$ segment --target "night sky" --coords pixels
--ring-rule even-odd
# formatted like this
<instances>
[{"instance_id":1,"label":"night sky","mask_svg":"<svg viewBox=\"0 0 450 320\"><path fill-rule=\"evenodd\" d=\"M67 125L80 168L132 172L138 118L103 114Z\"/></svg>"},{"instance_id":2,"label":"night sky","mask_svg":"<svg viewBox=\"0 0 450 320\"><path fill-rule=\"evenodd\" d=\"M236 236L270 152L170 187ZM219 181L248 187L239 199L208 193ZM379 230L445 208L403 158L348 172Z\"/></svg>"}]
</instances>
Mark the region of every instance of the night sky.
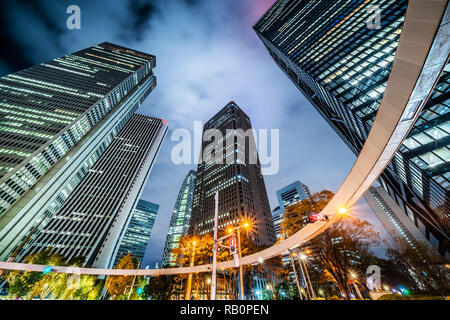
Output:
<instances>
[{"instance_id":1,"label":"night sky","mask_svg":"<svg viewBox=\"0 0 450 320\"><path fill-rule=\"evenodd\" d=\"M157 78L157 86L137 112L163 118L169 122L169 131L143 193L143 199L159 204L160 208L142 266L150 265L152 269L161 259L169 222L181 183L190 169L196 169L196 165L174 165L171 160L171 150L178 143L171 140L172 130L182 128L192 131L194 120L205 122L230 101L235 101L250 117L253 128L280 129L280 169L276 175L264 176L271 208L277 206L275 191L296 180L300 180L314 192L326 189L335 192L355 161L355 157L332 129L277 66L251 27L275 1L271 0L182 0L140 1L136 0L72 1L44 1L16 0L0 2L0 38L2 45L0 52L0 77L8 74L105 41L114 43L151 54L156 55L157 65L154 71ZM68 30L66 26L66 8L74 3L81 8L81 30ZM355 215L377 225L377 231L383 232L379 222L365 202L361 201L352 210Z\"/></svg>"}]
</instances>

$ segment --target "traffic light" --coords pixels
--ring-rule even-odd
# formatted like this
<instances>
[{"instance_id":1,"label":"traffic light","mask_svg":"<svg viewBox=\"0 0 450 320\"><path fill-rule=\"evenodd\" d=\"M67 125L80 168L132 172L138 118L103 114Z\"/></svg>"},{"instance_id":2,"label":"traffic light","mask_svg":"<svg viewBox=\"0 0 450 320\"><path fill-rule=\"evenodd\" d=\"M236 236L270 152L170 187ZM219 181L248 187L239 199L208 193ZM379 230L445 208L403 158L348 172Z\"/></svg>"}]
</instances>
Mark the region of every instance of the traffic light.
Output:
<instances>
[{"instance_id":1,"label":"traffic light","mask_svg":"<svg viewBox=\"0 0 450 320\"><path fill-rule=\"evenodd\" d=\"M137 290L137 294L140 295L144 292L143 291L142 287L138 287Z\"/></svg>"}]
</instances>

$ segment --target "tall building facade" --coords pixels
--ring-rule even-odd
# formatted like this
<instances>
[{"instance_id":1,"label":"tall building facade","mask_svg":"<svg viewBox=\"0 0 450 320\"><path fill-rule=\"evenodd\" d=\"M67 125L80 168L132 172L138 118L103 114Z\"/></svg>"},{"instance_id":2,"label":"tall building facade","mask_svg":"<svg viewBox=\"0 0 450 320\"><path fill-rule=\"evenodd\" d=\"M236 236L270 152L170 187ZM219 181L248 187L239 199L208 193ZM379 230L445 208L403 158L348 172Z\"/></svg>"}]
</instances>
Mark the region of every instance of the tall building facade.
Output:
<instances>
[{"instance_id":1,"label":"tall building facade","mask_svg":"<svg viewBox=\"0 0 450 320\"><path fill-rule=\"evenodd\" d=\"M51 247L56 252L68 259L75 257L85 257L85 265L101 268L111 268L114 262L121 242L155 160L167 131L167 122L161 119L135 114L115 138L106 150L95 163L62 206L60 210L33 235L23 249L18 258Z\"/></svg>"},{"instance_id":2,"label":"tall building facade","mask_svg":"<svg viewBox=\"0 0 450 320\"><path fill-rule=\"evenodd\" d=\"M396 54L408 5L408 0L343 1L279 0L254 24L254 29L277 64L293 82L355 154L359 154L369 133L383 96ZM411 102L411 106L425 105L413 128L379 179L381 183L402 209L403 214L413 216L415 226L422 225L425 237L436 246L441 254L448 253L450 228L450 151L449 147L450 131L449 85L448 42L447 38L449 13L448 3L440 1L433 3L438 11L447 7L432 41L426 65L434 65L436 70L430 79L437 76L437 81L420 78L423 90L430 90L427 100ZM417 12L421 5L421 1L409 1Z\"/></svg>"},{"instance_id":3,"label":"tall building facade","mask_svg":"<svg viewBox=\"0 0 450 320\"><path fill-rule=\"evenodd\" d=\"M264 181L256 150L250 119L234 102L230 102L205 124L203 130L204 140L211 128L221 132L222 138L213 142L214 148L210 148L211 142L203 141L201 151L203 156L198 166L194 192L194 198L189 233L194 234L203 234L212 232L214 227L215 193L219 191L219 228L237 224L243 219L252 221L253 230L250 234L250 238L256 246L270 245L275 242L276 238ZM255 157L257 161L250 161L251 156Z\"/></svg>"},{"instance_id":4,"label":"tall building facade","mask_svg":"<svg viewBox=\"0 0 450 320\"><path fill-rule=\"evenodd\" d=\"M194 189L197 173L191 169L185 178L178 194L178 195L170 222L167 236L164 249L162 267L176 267L176 256L171 255L171 251L179 246L179 242L180 238L186 235L188 231L190 223L192 211Z\"/></svg>"},{"instance_id":5,"label":"tall building facade","mask_svg":"<svg viewBox=\"0 0 450 320\"><path fill-rule=\"evenodd\" d=\"M91 47L0 78L0 260L5 260L17 251L30 233L36 231L39 226L59 210L75 188L86 175L96 161L101 156L143 101L157 84L153 71L155 64L155 56L133 50L109 43L102 43Z\"/></svg>"},{"instance_id":6,"label":"tall building facade","mask_svg":"<svg viewBox=\"0 0 450 320\"><path fill-rule=\"evenodd\" d=\"M280 208L283 211L288 206L311 197L309 188L305 185L299 181L296 181L276 191L276 193Z\"/></svg>"},{"instance_id":7,"label":"tall building facade","mask_svg":"<svg viewBox=\"0 0 450 320\"><path fill-rule=\"evenodd\" d=\"M125 256L129 253L132 257L135 256L139 262L142 262L151 234L152 229L160 206L157 204L140 199L138 202L136 207L133 211L130 222L126 228L126 231L122 239L115 259L114 266L119 262L121 258Z\"/></svg>"},{"instance_id":8,"label":"tall building facade","mask_svg":"<svg viewBox=\"0 0 450 320\"><path fill-rule=\"evenodd\" d=\"M285 238L284 236L283 219L283 210L282 212L280 206L277 206L272 212L272 220L274 225L274 229L276 237L276 240L279 241Z\"/></svg>"},{"instance_id":9,"label":"tall building facade","mask_svg":"<svg viewBox=\"0 0 450 320\"><path fill-rule=\"evenodd\" d=\"M308 187L299 181L296 181L276 191L276 195L278 200L279 205L272 212L272 219L274 223L277 240L279 240L285 237L284 230L282 224L284 218L284 214L286 207L295 204L300 201L304 200L311 197L310 191Z\"/></svg>"},{"instance_id":10,"label":"tall building facade","mask_svg":"<svg viewBox=\"0 0 450 320\"><path fill-rule=\"evenodd\" d=\"M429 246L430 250L435 251L437 244L430 243L424 236L424 226L419 223L419 228L414 225L414 218L412 215L406 216L401 209L389 195L381 185L371 186L368 192L364 196L365 200L372 209L389 235L402 238L414 249L416 249L418 242Z\"/></svg>"}]
</instances>

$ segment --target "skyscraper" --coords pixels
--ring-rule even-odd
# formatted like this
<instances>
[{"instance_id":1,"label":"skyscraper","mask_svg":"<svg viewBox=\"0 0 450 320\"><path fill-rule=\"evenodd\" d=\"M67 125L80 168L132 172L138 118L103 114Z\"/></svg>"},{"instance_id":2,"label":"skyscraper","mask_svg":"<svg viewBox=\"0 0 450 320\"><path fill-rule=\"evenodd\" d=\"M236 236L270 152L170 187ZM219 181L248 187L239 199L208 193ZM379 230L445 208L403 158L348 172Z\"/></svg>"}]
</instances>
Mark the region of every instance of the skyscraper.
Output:
<instances>
[{"instance_id":1,"label":"skyscraper","mask_svg":"<svg viewBox=\"0 0 450 320\"><path fill-rule=\"evenodd\" d=\"M4 260L13 253L18 246L26 240L29 233L37 230L41 224L58 211L76 187L151 91L157 85L152 69L156 66L154 56L108 43L103 43L0 78L0 259Z\"/></svg>"},{"instance_id":2,"label":"skyscraper","mask_svg":"<svg viewBox=\"0 0 450 320\"><path fill-rule=\"evenodd\" d=\"M311 196L310 192L308 187L299 181L296 181L276 191L276 193L280 208L283 212L287 206L291 205L308 198Z\"/></svg>"},{"instance_id":3,"label":"skyscraper","mask_svg":"<svg viewBox=\"0 0 450 320\"><path fill-rule=\"evenodd\" d=\"M277 198L280 205L272 211L272 218L274 223L277 240L284 238L284 231L282 227L282 222L284 219L284 214L286 207L287 207L305 199L309 198L311 195L309 188L305 185L299 181L296 181L276 191Z\"/></svg>"},{"instance_id":4,"label":"skyscraper","mask_svg":"<svg viewBox=\"0 0 450 320\"><path fill-rule=\"evenodd\" d=\"M190 170L185 178L178 194L173 213L170 222L168 233L165 243L162 266L165 267L174 267L175 265L176 257L172 256L171 251L179 246L179 242L180 238L187 234L189 227L191 216L194 189L196 177L196 171Z\"/></svg>"},{"instance_id":5,"label":"skyscraper","mask_svg":"<svg viewBox=\"0 0 450 320\"><path fill-rule=\"evenodd\" d=\"M285 238L284 235L284 230L282 222L283 222L283 210L282 212L280 206L277 206L276 208L272 210L272 220L274 225L274 229L277 241L281 241L280 240Z\"/></svg>"},{"instance_id":6,"label":"skyscraper","mask_svg":"<svg viewBox=\"0 0 450 320\"><path fill-rule=\"evenodd\" d=\"M253 27L277 64L293 82L355 154L358 155L368 135L385 92L402 94L410 110L423 106L422 111L413 128L379 179L380 183L399 205L405 215L413 216L415 226L421 226L425 236L443 254L448 253L450 228L450 151L448 143L450 134L449 101L450 80L448 59L449 45L447 36L449 27L448 20L449 15L448 1L408 1L404 0L346 1L279 0L264 14ZM414 91L402 92L400 88L386 88L394 64L401 68L403 78L416 84ZM432 39L426 38L421 34L402 33L404 23L408 21L437 29ZM418 66L416 62L420 48L426 48L425 63ZM403 56L395 55L403 37L407 39L403 43ZM407 70L418 69L420 75L412 79ZM438 12L442 19L437 21L428 18ZM387 101L385 103L399 103L399 101Z\"/></svg>"},{"instance_id":7,"label":"skyscraper","mask_svg":"<svg viewBox=\"0 0 450 320\"><path fill-rule=\"evenodd\" d=\"M213 231L214 224L215 192L219 191L219 228L237 224L244 219L252 220L254 227L250 235L251 239L256 246L269 245L275 242L276 238L264 181L256 150L253 134L251 130L251 120L234 102L230 102L205 124L203 129L204 139L208 137L208 133L213 129L219 130L223 138L213 141L213 148L207 140L202 142L202 160L198 166L194 192L194 198L192 210L192 215L189 232L193 234L205 234ZM251 161L252 157L257 161Z\"/></svg>"},{"instance_id":8,"label":"skyscraper","mask_svg":"<svg viewBox=\"0 0 450 320\"><path fill-rule=\"evenodd\" d=\"M413 223L415 217L404 215L401 209L388 194L382 186L379 185L370 187L369 191L363 196L376 215L390 236L400 237L407 241L410 246L415 250L418 243L428 244L431 250L435 252L436 244L430 244L424 236L424 230L420 231ZM419 227L423 229L424 228L421 224Z\"/></svg>"},{"instance_id":9,"label":"skyscraper","mask_svg":"<svg viewBox=\"0 0 450 320\"><path fill-rule=\"evenodd\" d=\"M137 204L136 208L133 211L130 222L126 228L126 231L121 241L115 260L114 265L118 263L121 258L129 253L133 256L136 256L137 260L141 263L151 235L151 233L159 207L160 205L140 199Z\"/></svg>"},{"instance_id":10,"label":"skyscraper","mask_svg":"<svg viewBox=\"0 0 450 320\"><path fill-rule=\"evenodd\" d=\"M135 114L124 127L74 190L58 212L33 235L19 257L47 248L52 247L56 253L62 254L68 259L79 256L85 258L85 264L89 266L104 268L112 267L119 248L120 242L125 232L154 162L167 131L167 122L161 119Z\"/></svg>"}]
</instances>

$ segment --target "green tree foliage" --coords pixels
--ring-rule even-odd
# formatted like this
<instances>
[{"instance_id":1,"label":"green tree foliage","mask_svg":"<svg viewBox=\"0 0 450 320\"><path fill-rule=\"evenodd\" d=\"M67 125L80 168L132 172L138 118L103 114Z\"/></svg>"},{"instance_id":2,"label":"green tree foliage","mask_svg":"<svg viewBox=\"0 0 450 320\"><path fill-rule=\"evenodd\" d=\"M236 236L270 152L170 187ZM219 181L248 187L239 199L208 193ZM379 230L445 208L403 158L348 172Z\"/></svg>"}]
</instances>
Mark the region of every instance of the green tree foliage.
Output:
<instances>
[{"instance_id":1,"label":"green tree foliage","mask_svg":"<svg viewBox=\"0 0 450 320\"><path fill-rule=\"evenodd\" d=\"M9 286L8 293L10 297L16 298L21 297L27 299L33 298L32 292L34 285L38 282L44 277L44 273L25 271L26 272L18 271L12 271L7 273L5 278ZM59 265L64 262L64 258L58 255L54 255L51 248L39 252L28 256L24 259L26 263L48 265Z\"/></svg>"},{"instance_id":2,"label":"green tree foliage","mask_svg":"<svg viewBox=\"0 0 450 320\"><path fill-rule=\"evenodd\" d=\"M117 300L128 299L129 291L132 290L135 292L136 288L133 287L133 283L141 283L143 277L138 277L125 275L119 276L108 276L106 280L105 286L108 292L113 300ZM139 266L136 257L131 257L130 253L122 258L116 266L115 269L135 269ZM130 299L137 298L134 294Z\"/></svg>"},{"instance_id":3,"label":"green tree foliage","mask_svg":"<svg viewBox=\"0 0 450 320\"><path fill-rule=\"evenodd\" d=\"M47 298L50 299L60 299L64 300L79 299L87 299L97 282L97 278L93 276L70 274L51 272L46 274L41 272L27 272L14 271L7 274L6 279L9 285L9 297L21 297L28 299L37 297L41 299ZM85 259L77 257L68 261L61 255L54 253L50 248L26 257L25 262L29 263L46 265L51 266L70 266L79 267L83 265Z\"/></svg>"}]
</instances>

